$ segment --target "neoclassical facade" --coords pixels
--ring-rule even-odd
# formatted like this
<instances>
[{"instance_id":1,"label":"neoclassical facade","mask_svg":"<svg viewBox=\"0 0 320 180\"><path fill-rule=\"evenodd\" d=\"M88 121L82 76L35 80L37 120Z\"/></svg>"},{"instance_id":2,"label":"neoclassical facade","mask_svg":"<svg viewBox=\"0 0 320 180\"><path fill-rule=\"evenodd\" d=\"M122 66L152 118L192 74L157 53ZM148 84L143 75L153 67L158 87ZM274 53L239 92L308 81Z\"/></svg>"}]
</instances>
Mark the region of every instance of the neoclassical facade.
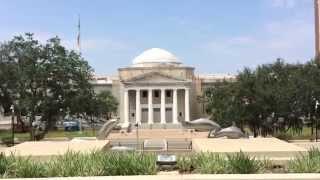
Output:
<instances>
[{"instance_id":1,"label":"neoclassical facade","mask_svg":"<svg viewBox=\"0 0 320 180\"><path fill-rule=\"evenodd\" d=\"M186 66L173 54L165 50L157 48L153 48L143 52L142 54L133 59L132 65L118 69L118 76L96 76L93 82L94 88L96 92L104 90L110 90L119 102L118 114L123 127L127 127L130 123L133 124L137 123L147 127L167 127L165 128L179 126L182 121L188 121L206 116L204 106L198 98L206 87L214 86L215 82L223 80L234 80L234 76L228 75L194 75L194 67Z\"/></svg>"}]
</instances>

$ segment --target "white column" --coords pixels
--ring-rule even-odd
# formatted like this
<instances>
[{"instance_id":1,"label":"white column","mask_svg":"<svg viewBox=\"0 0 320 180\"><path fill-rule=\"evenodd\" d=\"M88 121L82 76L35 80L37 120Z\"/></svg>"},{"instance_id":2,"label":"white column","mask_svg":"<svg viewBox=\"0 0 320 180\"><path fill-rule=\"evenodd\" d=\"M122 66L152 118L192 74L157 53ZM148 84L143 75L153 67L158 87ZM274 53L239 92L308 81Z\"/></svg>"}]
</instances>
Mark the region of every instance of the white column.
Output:
<instances>
[{"instance_id":1,"label":"white column","mask_svg":"<svg viewBox=\"0 0 320 180\"><path fill-rule=\"evenodd\" d=\"M185 91L185 121L190 121L190 110L189 105L190 107L189 101L189 97L190 99L189 94L189 88L186 88Z\"/></svg>"},{"instance_id":2,"label":"white column","mask_svg":"<svg viewBox=\"0 0 320 180\"><path fill-rule=\"evenodd\" d=\"M152 97L153 99L152 93L152 89L149 89L148 92L148 124L153 124L153 110Z\"/></svg>"},{"instance_id":3,"label":"white column","mask_svg":"<svg viewBox=\"0 0 320 180\"><path fill-rule=\"evenodd\" d=\"M140 98L140 89L136 89L136 123L141 124L141 113Z\"/></svg>"},{"instance_id":4,"label":"white column","mask_svg":"<svg viewBox=\"0 0 320 180\"><path fill-rule=\"evenodd\" d=\"M161 118L161 124L165 124L166 123L165 116L165 89L161 89L161 103L160 112L161 116L160 114Z\"/></svg>"},{"instance_id":5,"label":"white column","mask_svg":"<svg viewBox=\"0 0 320 180\"><path fill-rule=\"evenodd\" d=\"M129 102L128 91L126 88L124 91L124 126L128 126L129 124Z\"/></svg>"},{"instance_id":6,"label":"white column","mask_svg":"<svg viewBox=\"0 0 320 180\"><path fill-rule=\"evenodd\" d=\"M176 124L178 123L178 121L177 117L178 119L177 114L177 89L173 89L173 106L172 111L173 115L172 119L173 117L173 123Z\"/></svg>"}]
</instances>

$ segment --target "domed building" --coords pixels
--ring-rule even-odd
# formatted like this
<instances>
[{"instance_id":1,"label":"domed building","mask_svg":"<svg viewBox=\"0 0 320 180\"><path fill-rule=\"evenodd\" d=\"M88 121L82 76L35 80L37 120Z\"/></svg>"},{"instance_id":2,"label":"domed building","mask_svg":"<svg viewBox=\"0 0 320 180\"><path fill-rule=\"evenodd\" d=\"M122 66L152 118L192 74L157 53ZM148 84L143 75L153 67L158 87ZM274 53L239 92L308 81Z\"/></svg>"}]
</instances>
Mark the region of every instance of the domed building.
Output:
<instances>
[{"instance_id":1,"label":"domed building","mask_svg":"<svg viewBox=\"0 0 320 180\"><path fill-rule=\"evenodd\" d=\"M143 53L135 58L134 58L133 62L133 66L136 67L141 67L168 66L177 66L181 64L180 60L174 55L171 53L165 50L158 48L153 48L143 52Z\"/></svg>"},{"instance_id":2,"label":"domed building","mask_svg":"<svg viewBox=\"0 0 320 180\"><path fill-rule=\"evenodd\" d=\"M205 116L204 104L198 100L204 89L214 85L217 81L226 80L234 80L234 77L229 75L194 75L194 67L190 67L183 64L180 59L173 54L165 50L158 48L153 48L145 51L133 59L132 65L118 69L118 77L100 76L96 76L93 82L94 88L96 92L104 90L110 90L119 101L118 115L123 126L126 127L130 124L140 123L142 127L163 128L174 128L179 127L182 121L188 121Z\"/></svg>"}]
</instances>

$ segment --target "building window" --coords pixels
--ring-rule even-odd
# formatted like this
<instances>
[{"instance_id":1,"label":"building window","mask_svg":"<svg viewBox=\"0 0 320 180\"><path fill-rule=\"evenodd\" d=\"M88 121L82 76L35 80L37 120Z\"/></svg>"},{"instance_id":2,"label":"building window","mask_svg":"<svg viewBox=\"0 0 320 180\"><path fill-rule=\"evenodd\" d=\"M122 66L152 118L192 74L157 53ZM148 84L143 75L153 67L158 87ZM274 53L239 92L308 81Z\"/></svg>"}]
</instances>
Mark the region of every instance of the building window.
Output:
<instances>
[{"instance_id":1,"label":"building window","mask_svg":"<svg viewBox=\"0 0 320 180\"><path fill-rule=\"evenodd\" d=\"M147 91L142 91L142 96L143 98L147 98Z\"/></svg>"},{"instance_id":2,"label":"building window","mask_svg":"<svg viewBox=\"0 0 320 180\"><path fill-rule=\"evenodd\" d=\"M159 91L155 91L154 93L154 97L157 98L159 98Z\"/></svg>"},{"instance_id":3,"label":"building window","mask_svg":"<svg viewBox=\"0 0 320 180\"><path fill-rule=\"evenodd\" d=\"M171 91L166 91L166 97L169 98L171 97Z\"/></svg>"}]
</instances>

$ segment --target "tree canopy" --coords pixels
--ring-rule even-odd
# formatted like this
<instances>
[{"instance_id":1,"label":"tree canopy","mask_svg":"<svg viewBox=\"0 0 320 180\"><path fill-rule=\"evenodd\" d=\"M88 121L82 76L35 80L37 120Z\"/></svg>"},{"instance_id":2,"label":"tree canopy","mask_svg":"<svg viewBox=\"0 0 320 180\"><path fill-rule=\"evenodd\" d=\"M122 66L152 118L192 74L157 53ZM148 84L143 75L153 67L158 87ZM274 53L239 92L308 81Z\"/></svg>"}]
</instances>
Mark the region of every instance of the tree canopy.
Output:
<instances>
[{"instance_id":1,"label":"tree canopy","mask_svg":"<svg viewBox=\"0 0 320 180\"><path fill-rule=\"evenodd\" d=\"M96 110L91 105L96 101L94 92L90 82L92 78L93 70L83 58L77 53L62 46L59 37L50 38L46 43L41 43L33 37L32 33L27 33L23 36L15 36L12 40L0 43L0 103L8 113L10 107L13 103L17 116L28 116L30 120L30 126L34 122L36 116L41 116L41 121L46 122L48 128L55 123L59 116L64 115L67 111L72 114L87 113L91 113Z\"/></svg>"},{"instance_id":2,"label":"tree canopy","mask_svg":"<svg viewBox=\"0 0 320 180\"><path fill-rule=\"evenodd\" d=\"M281 131L286 131L289 129L296 131L301 131L304 124L311 124L312 126L317 114L315 106L317 101L320 101L320 70L317 64L313 61L303 64L289 64L280 59L274 63L261 65L254 69L246 68L237 74L235 82L225 81L219 83L214 87L210 88L205 91L203 96L207 103L207 111L211 114L213 119L223 125L230 125L233 121L242 127L245 125L249 127L256 137L257 134L266 135Z\"/></svg>"}]
</instances>

